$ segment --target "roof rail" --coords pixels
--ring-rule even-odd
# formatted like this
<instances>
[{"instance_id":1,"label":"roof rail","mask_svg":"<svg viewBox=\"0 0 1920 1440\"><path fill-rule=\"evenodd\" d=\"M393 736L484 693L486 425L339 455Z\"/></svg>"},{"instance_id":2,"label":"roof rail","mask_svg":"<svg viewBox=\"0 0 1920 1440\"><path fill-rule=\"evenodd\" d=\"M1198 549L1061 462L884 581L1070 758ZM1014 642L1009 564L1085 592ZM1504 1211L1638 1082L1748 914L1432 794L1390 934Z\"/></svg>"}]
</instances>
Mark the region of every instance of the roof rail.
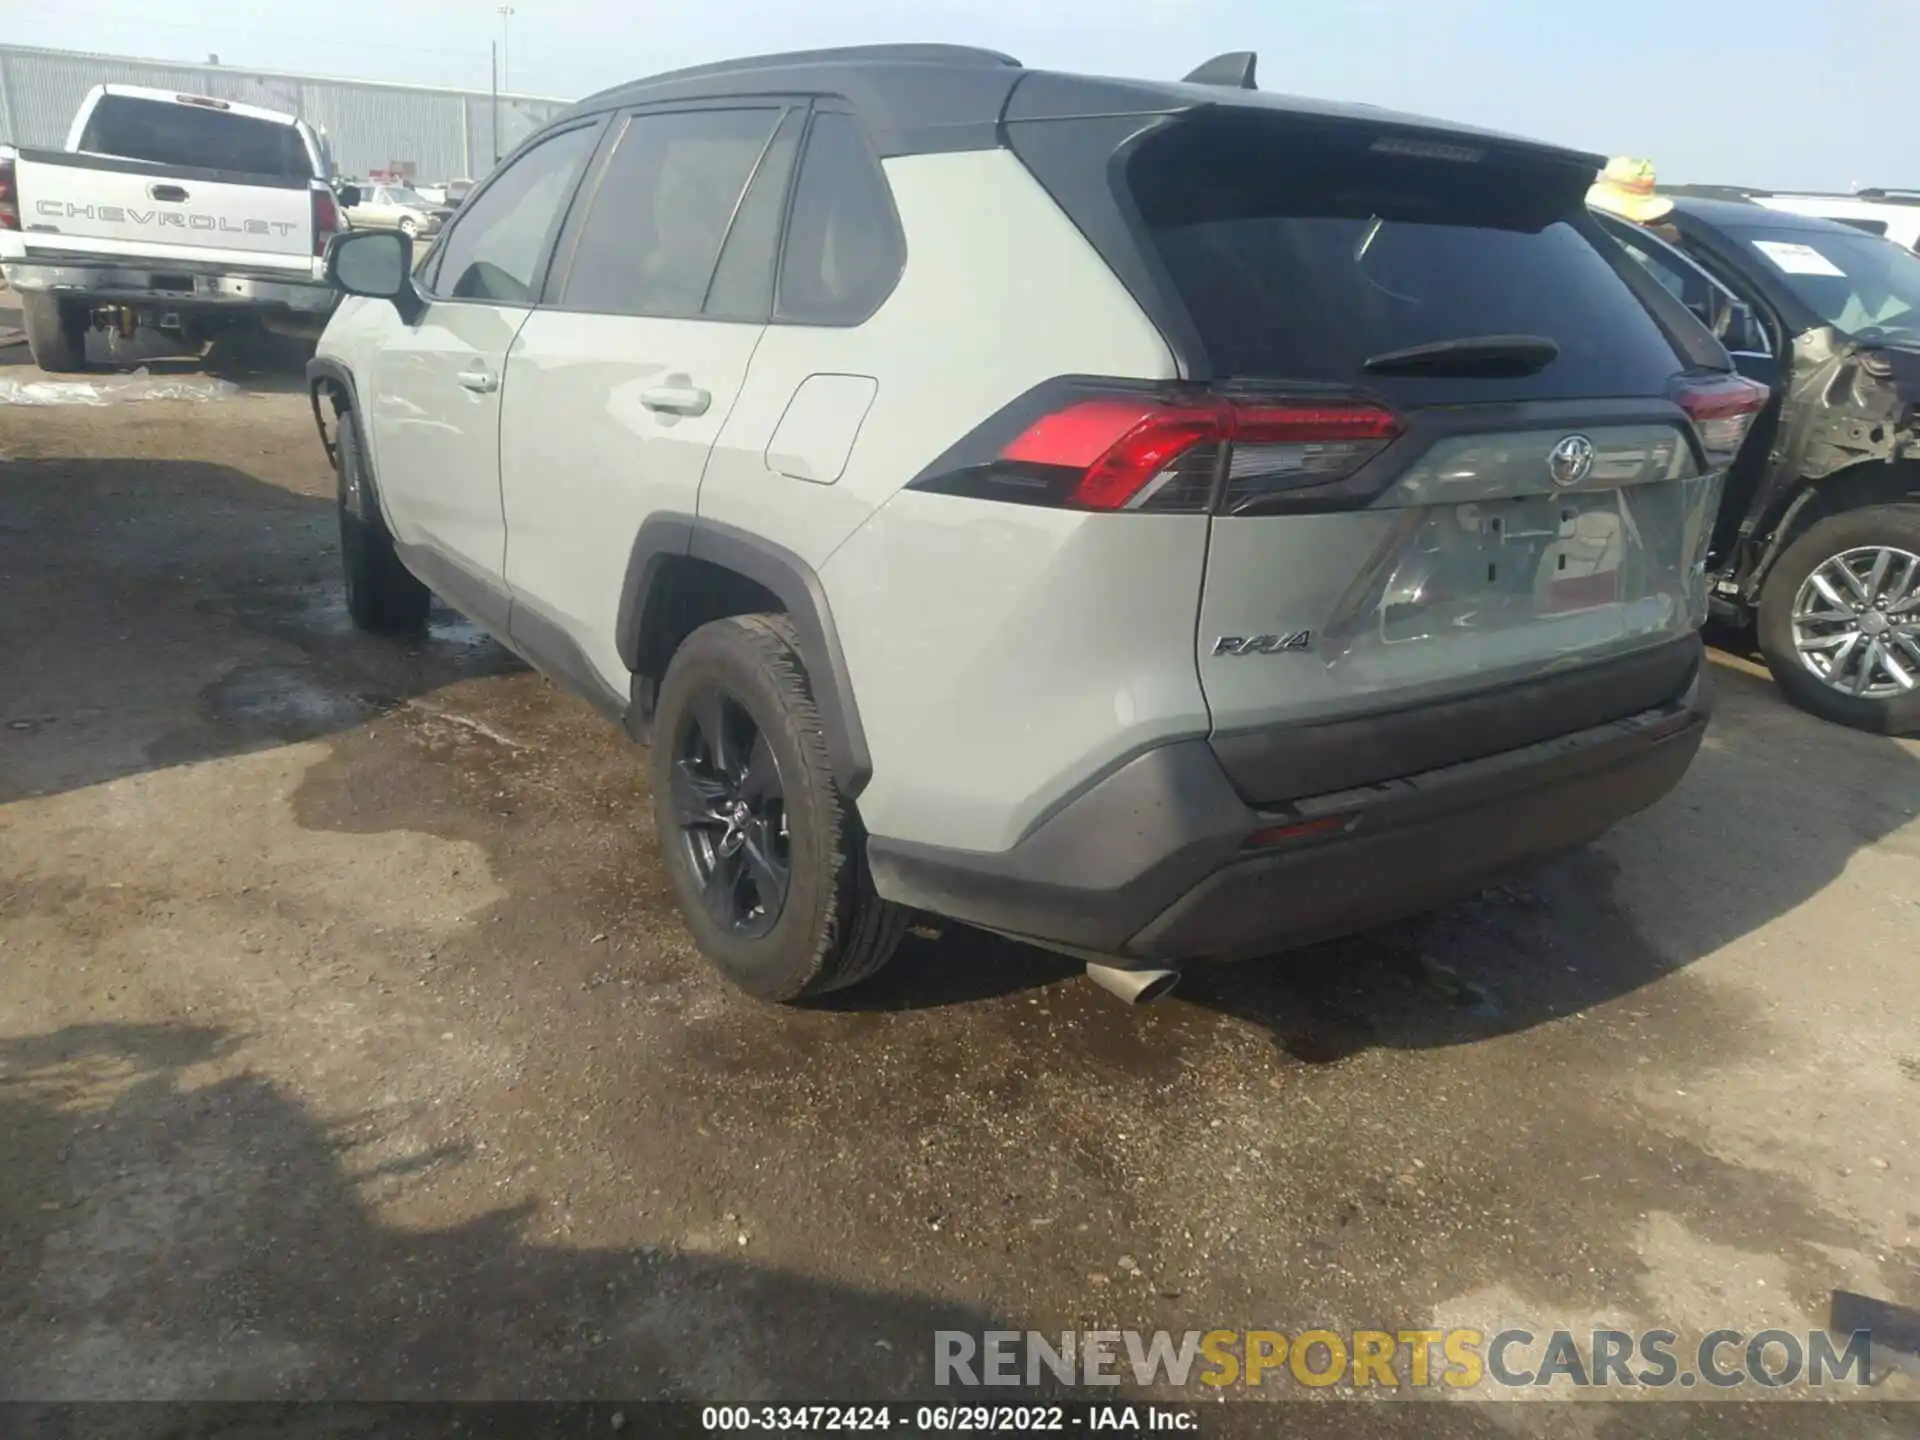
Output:
<instances>
[{"instance_id":1,"label":"roof rail","mask_svg":"<svg viewBox=\"0 0 1920 1440\"><path fill-rule=\"evenodd\" d=\"M1256 91L1255 73L1257 60L1255 51L1224 53L1205 62L1184 77L1184 83L1201 84Z\"/></svg>"},{"instance_id":2,"label":"roof rail","mask_svg":"<svg viewBox=\"0 0 1920 1440\"><path fill-rule=\"evenodd\" d=\"M1018 60L1001 52L981 48L932 43L897 43L827 48L744 57L678 69L608 88L587 99L662 81L684 79L798 65L871 62L902 62L966 66L1023 68Z\"/></svg>"},{"instance_id":3,"label":"roof rail","mask_svg":"<svg viewBox=\"0 0 1920 1440\"><path fill-rule=\"evenodd\" d=\"M1692 198L1742 201L1774 195L1773 191L1755 187L1718 184L1663 184L1658 187L1659 193Z\"/></svg>"}]
</instances>

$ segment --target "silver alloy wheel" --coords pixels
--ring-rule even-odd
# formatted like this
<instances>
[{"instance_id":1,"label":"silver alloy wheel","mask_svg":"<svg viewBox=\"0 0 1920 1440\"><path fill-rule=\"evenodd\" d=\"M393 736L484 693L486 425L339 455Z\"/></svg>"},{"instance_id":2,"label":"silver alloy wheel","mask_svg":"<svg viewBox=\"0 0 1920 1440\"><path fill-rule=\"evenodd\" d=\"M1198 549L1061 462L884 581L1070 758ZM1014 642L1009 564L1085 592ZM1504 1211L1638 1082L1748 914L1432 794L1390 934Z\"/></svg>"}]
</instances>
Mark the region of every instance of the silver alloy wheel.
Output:
<instances>
[{"instance_id":1,"label":"silver alloy wheel","mask_svg":"<svg viewBox=\"0 0 1920 1440\"><path fill-rule=\"evenodd\" d=\"M1889 546L1863 546L1838 553L1815 567L1796 595L1792 617L1792 639L1799 658L1810 672L1839 693L1866 699L1887 699L1913 694L1920 685L1920 554Z\"/></svg>"}]
</instances>

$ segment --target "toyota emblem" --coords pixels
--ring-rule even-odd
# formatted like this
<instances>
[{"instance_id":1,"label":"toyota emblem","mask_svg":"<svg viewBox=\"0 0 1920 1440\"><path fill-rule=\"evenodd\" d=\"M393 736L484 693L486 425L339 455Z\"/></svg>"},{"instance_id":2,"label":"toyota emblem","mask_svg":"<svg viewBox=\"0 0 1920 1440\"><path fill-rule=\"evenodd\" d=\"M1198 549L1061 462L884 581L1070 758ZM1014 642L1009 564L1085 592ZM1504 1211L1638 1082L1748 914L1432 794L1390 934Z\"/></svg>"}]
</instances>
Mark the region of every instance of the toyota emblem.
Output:
<instances>
[{"instance_id":1,"label":"toyota emblem","mask_svg":"<svg viewBox=\"0 0 1920 1440\"><path fill-rule=\"evenodd\" d=\"M1552 449L1548 458L1549 473L1553 483L1558 487L1567 488L1577 485L1587 478L1591 471L1594 457L1594 446L1589 438L1580 434L1571 434L1561 439Z\"/></svg>"}]
</instances>

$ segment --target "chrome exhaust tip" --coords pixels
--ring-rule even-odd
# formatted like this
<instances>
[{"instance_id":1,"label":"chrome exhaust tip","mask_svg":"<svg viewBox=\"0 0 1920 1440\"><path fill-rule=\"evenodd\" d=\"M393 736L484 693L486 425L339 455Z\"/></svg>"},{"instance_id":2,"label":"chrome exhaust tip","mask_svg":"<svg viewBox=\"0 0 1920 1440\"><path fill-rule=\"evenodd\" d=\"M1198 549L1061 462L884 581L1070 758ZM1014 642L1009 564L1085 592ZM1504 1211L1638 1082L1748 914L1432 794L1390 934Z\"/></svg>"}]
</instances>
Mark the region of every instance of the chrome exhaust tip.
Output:
<instances>
[{"instance_id":1,"label":"chrome exhaust tip","mask_svg":"<svg viewBox=\"0 0 1920 1440\"><path fill-rule=\"evenodd\" d=\"M1128 1005L1143 1005L1163 997L1172 991L1179 982L1181 972L1176 969L1123 967L1088 961L1086 967L1087 977Z\"/></svg>"}]
</instances>

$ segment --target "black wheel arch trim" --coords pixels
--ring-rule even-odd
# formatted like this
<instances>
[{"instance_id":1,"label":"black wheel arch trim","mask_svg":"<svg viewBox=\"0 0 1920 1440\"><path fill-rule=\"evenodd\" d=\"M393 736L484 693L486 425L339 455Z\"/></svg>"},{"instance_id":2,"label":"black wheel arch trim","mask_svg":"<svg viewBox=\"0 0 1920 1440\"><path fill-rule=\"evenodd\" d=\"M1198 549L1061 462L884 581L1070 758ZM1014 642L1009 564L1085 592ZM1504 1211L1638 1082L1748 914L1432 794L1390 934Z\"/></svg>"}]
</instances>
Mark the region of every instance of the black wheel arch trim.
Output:
<instances>
[{"instance_id":1,"label":"black wheel arch trim","mask_svg":"<svg viewBox=\"0 0 1920 1440\"><path fill-rule=\"evenodd\" d=\"M338 385L347 398L347 408L359 414L360 408L356 385L352 373L339 361L326 357L317 357L307 362L306 369L310 405L320 437L330 463L337 463L336 443L329 434L321 409L321 395L329 384Z\"/></svg>"},{"instance_id":2,"label":"black wheel arch trim","mask_svg":"<svg viewBox=\"0 0 1920 1440\"><path fill-rule=\"evenodd\" d=\"M872 765L850 678L825 591L816 572L804 559L781 545L725 523L682 513L655 513L642 524L631 551L617 617L616 642L634 677L628 725L637 738L648 739L659 685L671 656L648 643L651 607L662 602L661 582L671 561L684 557L727 569L763 587L780 601L796 630L837 783L848 798L856 798L871 778Z\"/></svg>"}]
</instances>

